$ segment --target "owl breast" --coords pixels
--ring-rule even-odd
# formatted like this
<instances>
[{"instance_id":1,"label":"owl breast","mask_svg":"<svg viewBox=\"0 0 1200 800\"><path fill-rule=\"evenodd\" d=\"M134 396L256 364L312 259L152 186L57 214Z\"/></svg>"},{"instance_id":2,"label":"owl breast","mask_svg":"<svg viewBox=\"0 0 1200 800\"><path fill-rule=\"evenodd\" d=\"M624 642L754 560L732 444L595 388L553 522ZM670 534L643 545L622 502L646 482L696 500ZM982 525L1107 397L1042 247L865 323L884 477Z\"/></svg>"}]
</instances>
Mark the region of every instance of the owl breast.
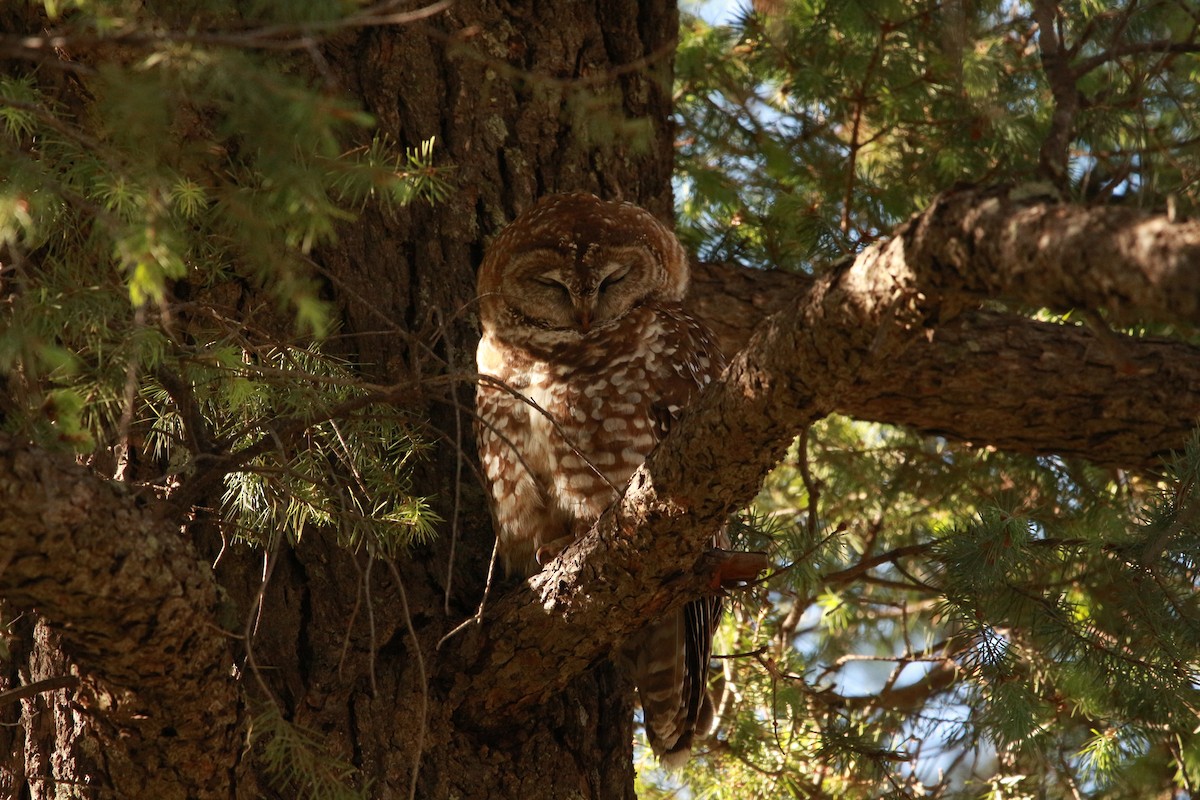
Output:
<instances>
[{"instance_id":1,"label":"owl breast","mask_svg":"<svg viewBox=\"0 0 1200 800\"><path fill-rule=\"evenodd\" d=\"M478 402L481 418L494 422L480 431L484 467L489 476L508 568L521 574L537 571L536 550L560 538L579 536L615 501L632 475L663 435L663 419L678 411L709 379L714 367L707 336L682 311L647 305L631 312L617 324L539 356L525 352L520 357L493 332L486 332L479 350L478 365L481 375L491 376L513 391L489 382L480 385ZM680 348L699 354L693 359L680 359Z\"/></svg>"}]
</instances>

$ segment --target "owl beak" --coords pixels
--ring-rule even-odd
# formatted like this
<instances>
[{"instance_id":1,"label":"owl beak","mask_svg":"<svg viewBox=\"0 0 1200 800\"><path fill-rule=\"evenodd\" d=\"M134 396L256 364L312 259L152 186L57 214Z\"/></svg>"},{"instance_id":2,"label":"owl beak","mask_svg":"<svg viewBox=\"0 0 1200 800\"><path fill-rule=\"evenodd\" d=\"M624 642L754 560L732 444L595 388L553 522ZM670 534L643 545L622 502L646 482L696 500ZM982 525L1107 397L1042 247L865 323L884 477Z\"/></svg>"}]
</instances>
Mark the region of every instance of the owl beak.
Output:
<instances>
[{"instance_id":1,"label":"owl beak","mask_svg":"<svg viewBox=\"0 0 1200 800\"><path fill-rule=\"evenodd\" d=\"M593 314L593 309L591 304L587 298L581 298L576 304L575 308L577 321L582 332L585 333L589 332Z\"/></svg>"}]
</instances>

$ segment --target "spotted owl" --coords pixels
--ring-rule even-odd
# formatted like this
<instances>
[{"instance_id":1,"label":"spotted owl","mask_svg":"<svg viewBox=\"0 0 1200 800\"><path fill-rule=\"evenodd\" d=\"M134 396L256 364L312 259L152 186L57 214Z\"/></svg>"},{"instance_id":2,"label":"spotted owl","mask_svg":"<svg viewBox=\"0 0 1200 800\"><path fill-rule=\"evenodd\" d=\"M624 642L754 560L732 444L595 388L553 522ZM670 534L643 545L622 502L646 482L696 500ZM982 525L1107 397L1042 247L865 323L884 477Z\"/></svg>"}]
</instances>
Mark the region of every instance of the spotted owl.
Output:
<instances>
[{"instance_id":1,"label":"spotted owl","mask_svg":"<svg viewBox=\"0 0 1200 800\"><path fill-rule=\"evenodd\" d=\"M606 202L584 192L547 196L506 228L491 245L479 270L478 287L482 337L478 350L477 430L482 464L490 484L499 553L509 573L529 575L592 526L606 508L622 494L627 483L681 411L720 371L724 363L709 331L681 309L690 274L685 252L669 228L648 212L628 203ZM654 751L671 767L688 759L694 737L706 735L713 721L706 683L714 627L720 614L720 600L703 599L647 626L622 651L640 694L647 734Z\"/></svg>"}]
</instances>

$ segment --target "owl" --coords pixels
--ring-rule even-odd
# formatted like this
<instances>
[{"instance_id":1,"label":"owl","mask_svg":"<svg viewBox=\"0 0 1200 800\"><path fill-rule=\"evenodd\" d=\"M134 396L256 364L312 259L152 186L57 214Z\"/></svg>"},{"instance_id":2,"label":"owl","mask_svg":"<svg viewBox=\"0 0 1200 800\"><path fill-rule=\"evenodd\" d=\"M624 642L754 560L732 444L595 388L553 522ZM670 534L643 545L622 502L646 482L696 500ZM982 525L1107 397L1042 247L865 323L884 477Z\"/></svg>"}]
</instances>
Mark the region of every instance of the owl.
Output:
<instances>
[{"instance_id":1,"label":"owl","mask_svg":"<svg viewBox=\"0 0 1200 800\"><path fill-rule=\"evenodd\" d=\"M479 271L478 286L482 338L478 349L477 430L481 461L490 484L498 551L509 573L530 575L588 529L614 501L681 411L724 367L711 332L681 309L690 274L685 252L669 228L648 212L629 203L607 202L582 192L547 196L509 225L490 246ZM666 766L679 766L689 758L693 737L707 735L713 716L706 683L713 631L721 611L719 599L703 599L647 626L626 645L622 654L640 694L648 740Z\"/></svg>"}]
</instances>

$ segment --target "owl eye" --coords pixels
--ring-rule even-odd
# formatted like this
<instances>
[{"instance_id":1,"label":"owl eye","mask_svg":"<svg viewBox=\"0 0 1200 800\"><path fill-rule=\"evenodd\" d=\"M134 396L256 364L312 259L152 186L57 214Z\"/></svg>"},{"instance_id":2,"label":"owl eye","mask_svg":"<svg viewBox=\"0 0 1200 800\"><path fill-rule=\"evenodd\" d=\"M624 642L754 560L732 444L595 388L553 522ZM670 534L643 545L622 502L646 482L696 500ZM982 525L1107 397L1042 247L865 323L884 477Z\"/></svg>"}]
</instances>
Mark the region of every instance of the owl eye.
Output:
<instances>
[{"instance_id":1,"label":"owl eye","mask_svg":"<svg viewBox=\"0 0 1200 800\"><path fill-rule=\"evenodd\" d=\"M632 269L629 265L618 269L611 273L602 280L599 287L599 291L604 291L619 283L627 277Z\"/></svg>"},{"instance_id":2,"label":"owl eye","mask_svg":"<svg viewBox=\"0 0 1200 800\"><path fill-rule=\"evenodd\" d=\"M547 276L538 276L534 278L535 282L543 286L567 292L569 291L565 284L558 279Z\"/></svg>"}]
</instances>

